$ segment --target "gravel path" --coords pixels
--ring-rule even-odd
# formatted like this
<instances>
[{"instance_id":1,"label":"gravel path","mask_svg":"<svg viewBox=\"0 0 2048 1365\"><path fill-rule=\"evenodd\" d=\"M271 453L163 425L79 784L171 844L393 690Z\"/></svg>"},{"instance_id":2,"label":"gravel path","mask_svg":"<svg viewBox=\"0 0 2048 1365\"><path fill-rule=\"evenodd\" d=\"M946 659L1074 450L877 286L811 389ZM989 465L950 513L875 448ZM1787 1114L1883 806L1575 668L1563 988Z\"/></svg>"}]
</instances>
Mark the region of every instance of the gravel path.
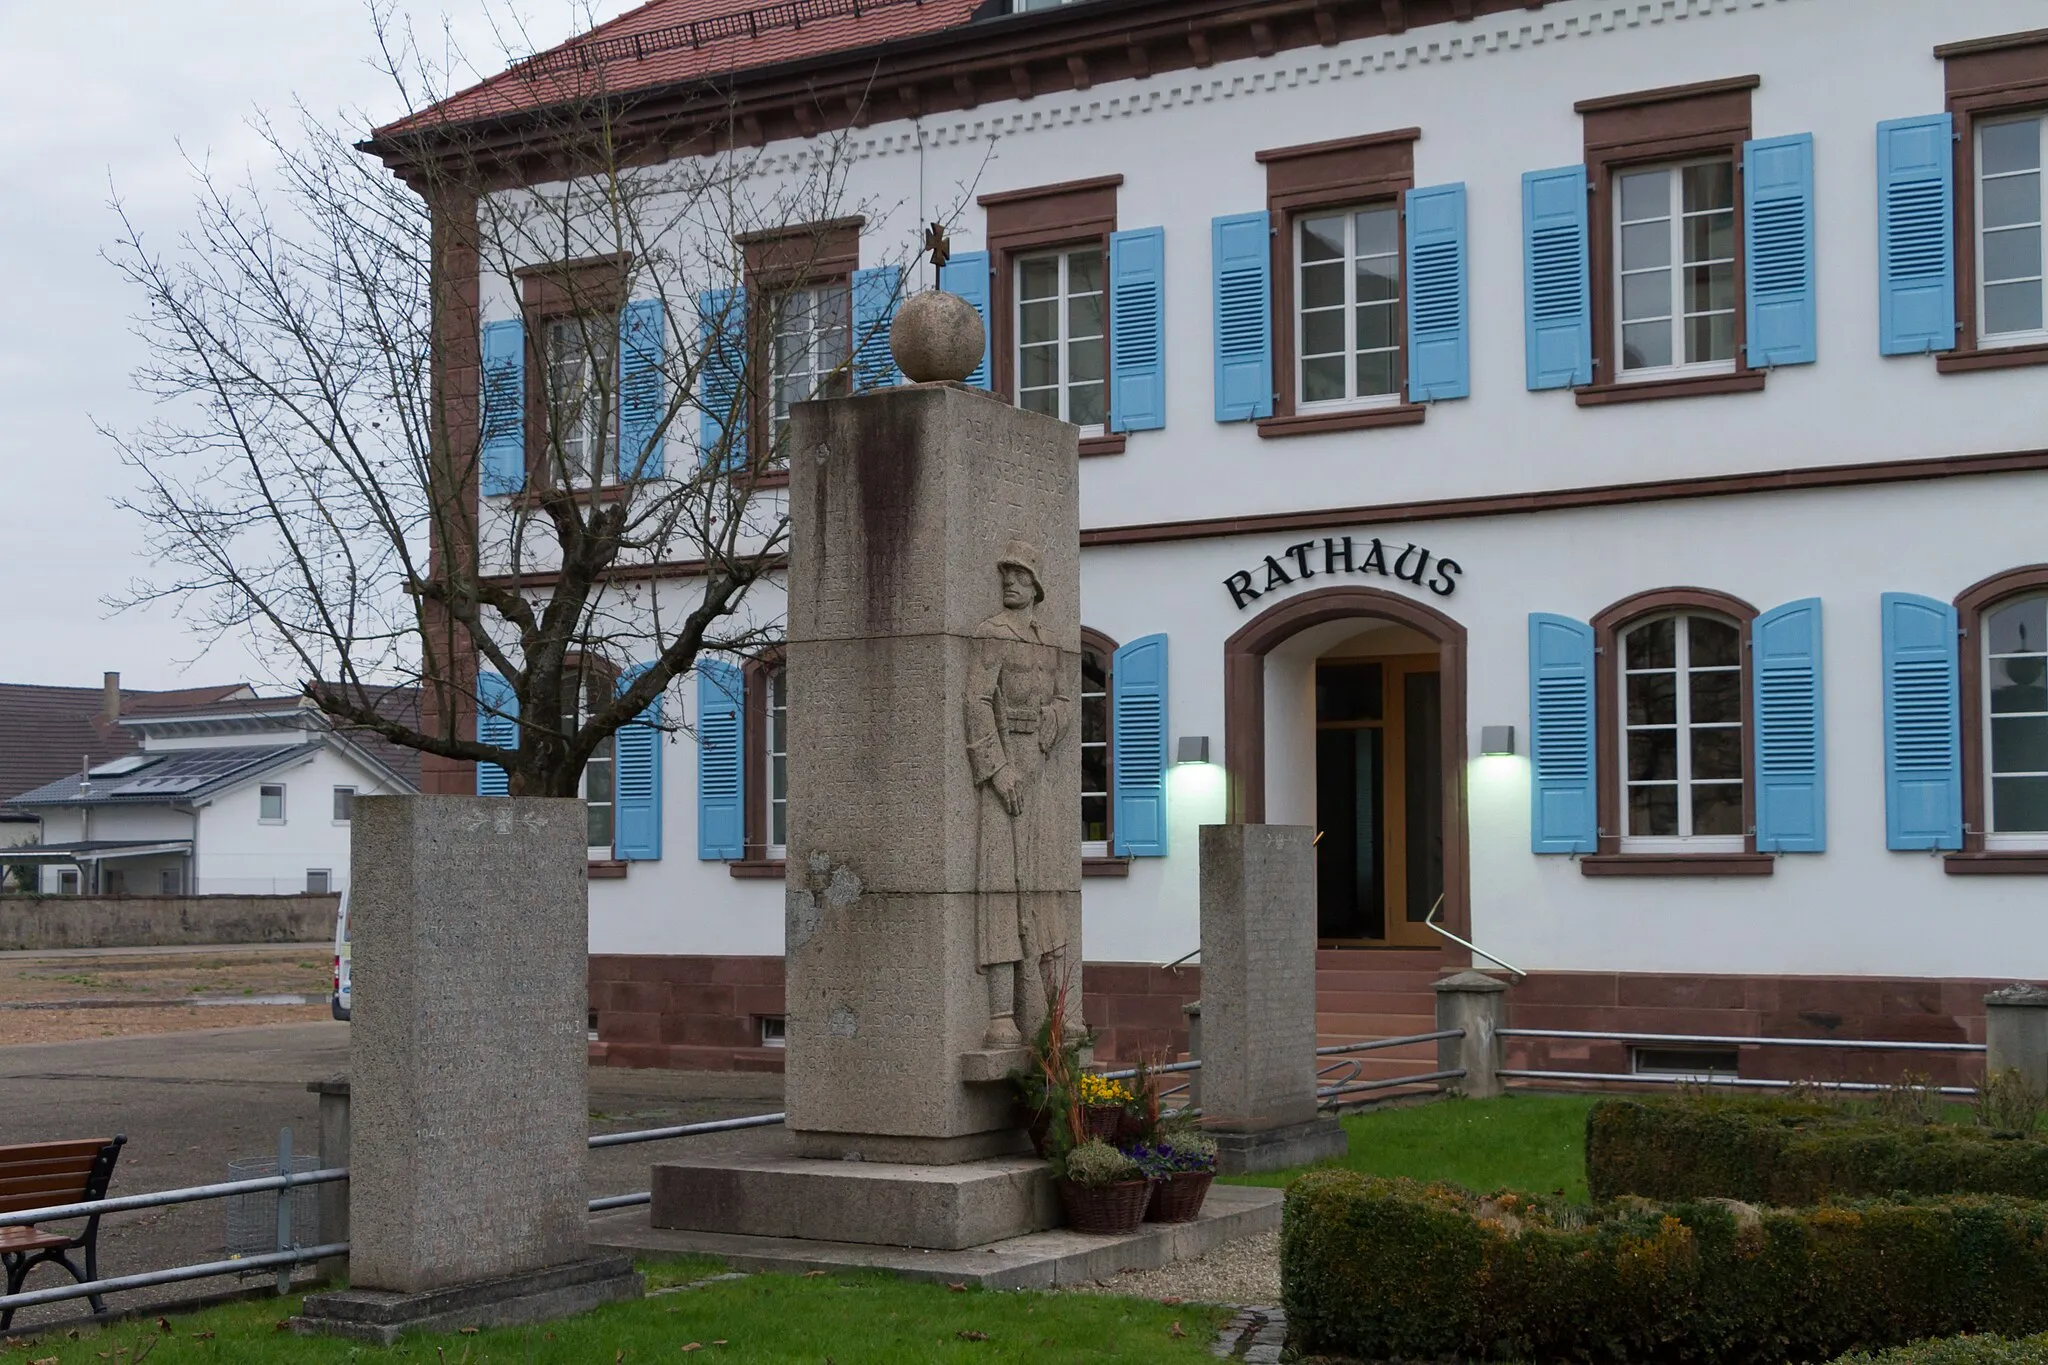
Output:
<instances>
[{"instance_id":1,"label":"gravel path","mask_svg":"<svg viewBox=\"0 0 2048 1365\"><path fill-rule=\"evenodd\" d=\"M1277 1305L1280 1301L1279 1232L1275 1230L1224 1243L1202 1258L1154 1270L1126 1271L1107 1279L1070 1287L1072 1292L1095 1293L1155 1299L1172 1299L1230 1305Z\"/></svg>"}]
</instances>

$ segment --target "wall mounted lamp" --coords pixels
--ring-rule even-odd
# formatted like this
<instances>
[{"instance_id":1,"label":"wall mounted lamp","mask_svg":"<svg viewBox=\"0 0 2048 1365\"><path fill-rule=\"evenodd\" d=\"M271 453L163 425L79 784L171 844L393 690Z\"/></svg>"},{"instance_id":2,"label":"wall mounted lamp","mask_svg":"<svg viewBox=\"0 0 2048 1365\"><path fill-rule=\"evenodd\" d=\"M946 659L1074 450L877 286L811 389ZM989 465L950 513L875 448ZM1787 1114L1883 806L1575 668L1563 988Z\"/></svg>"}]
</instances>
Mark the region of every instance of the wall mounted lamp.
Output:
<instances>
[{"instance_id":1,"label":"wall mounted lamp","mask_svg":"<svg viewBox=\"0 0 2048 1365\"><path fill-rule=\"evenodd\" d=\"M1210 762L1209 737L1205 735L1185 735L1178 738L1175 760L1176 764L1206 764Z\"/></svg>"},{"instance_id":2,"label":"wall mounted lamp","mask_svg":"<svg viewBox=\"0 0 2048 1365\"><path fill-rule=\"evenodd\" d=\"M1515 727L1511 725L1488 725L1481 728L1480 752L1482 756L1511 756L1516 753L1515 740Z\"/></svg>"}]
</instances>

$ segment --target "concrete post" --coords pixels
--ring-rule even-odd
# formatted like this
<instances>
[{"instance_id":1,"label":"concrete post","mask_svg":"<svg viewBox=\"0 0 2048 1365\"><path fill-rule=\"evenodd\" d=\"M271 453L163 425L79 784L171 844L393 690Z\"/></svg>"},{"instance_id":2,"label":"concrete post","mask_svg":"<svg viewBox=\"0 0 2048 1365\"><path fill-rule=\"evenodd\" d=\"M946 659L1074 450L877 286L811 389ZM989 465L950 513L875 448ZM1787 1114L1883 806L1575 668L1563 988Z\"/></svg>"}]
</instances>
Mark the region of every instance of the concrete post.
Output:
<instances>
[{"instance_id":1,"label":"concrete post","mask_svg":"<svg viewBox=\"0 0 2048 1365\"><path fill-rule=\"evenodd\" d=\"M587 825L583 802L571 798L358 797L351 833L353 993L349 1062L350 1093L349 1288L308 1297L297 1328L389 1343L402 1331L539 1321L641 1292L628 1256L590 1254L587 1221Z\"/></svg>"},{"instance_id":2,"label":"concrete post","mask_svg":"<svg viewBox=\"0 0 2048 1365\"><path fill-rule=\"evenodd\" d=\"M1200 905L1203 973L1202 1028L1203 1123L1219 1145L1219 1168L1227 1173L1281 1168L1345 1151L1344 1133L1334 1119L1318 1119L1316 1084L1315 954L1316 950L1314 831L1306 826L1206 825L1200 829Z\"/></svg>"},{"instance_id":3,"label":"concrete post","mask_svg":"<svg viewBox=\"0 0 2048 1365\"><path fill-rule=\"evenodd\" d=\"M1465 1070L1464 1079L1446 1084L1472 1098L1494 1098L1504 1091L1499 1075L1501 1044L1497 1031L1504 1021L1506 983L1478 971L1465 970L1435 982L1437 1030L1463 1029L1464 1037L1438 1041L1438 1070Z\"/></svg>"},{"instance_id":4,"label":"concrete post","mask_svg":"<svg viewBox=\"0 0 2048 1365\"><path fill-rule=\"evenodd\" d=\"M1986 1078L2016 1069L2034 1091L2048 1093L2048 988L2019 982L1986 995Z\"/></svg>"},{"instance_id":5,"label":"concrete post","mask_svg":"<svg viewBox=\"0 0 2048 1365\"><path fill-rule=\"evenodd\" d=\"M318 1096L318 1164L321 1169L347 1168L350 1156L350 1104L349 1083L345 1075L308 1083L307 1090ZM321 1244L349 1241L349 1183L339 1182L317 1187L318 1227L316 1241ZM338 1257L319 1263L318 1270L323 1277L336 1280L346 1277L347 1257Z\"/></svg>"}]
</instances>

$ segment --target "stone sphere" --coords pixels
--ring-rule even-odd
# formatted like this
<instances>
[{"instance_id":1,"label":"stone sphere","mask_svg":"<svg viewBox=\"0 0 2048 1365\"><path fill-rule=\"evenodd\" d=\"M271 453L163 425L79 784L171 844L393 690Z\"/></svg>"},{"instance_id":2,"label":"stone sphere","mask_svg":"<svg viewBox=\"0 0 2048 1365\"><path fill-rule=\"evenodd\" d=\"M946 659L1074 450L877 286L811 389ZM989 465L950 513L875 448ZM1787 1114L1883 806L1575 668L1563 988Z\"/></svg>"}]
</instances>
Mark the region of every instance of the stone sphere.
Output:
<instances>
[{"instance_id":1,"label":"stone sphere","mask_svg":"<svg viewBox=\"0 0 2048 1365\"><path fill-rule=\"evenodd\" d=\"M976 309L962 297L934 289L913 295L902 303L891 325L891 350L897 364L911 383L963 381L980 365L986 346L985 328Z\"/></svg>"}]
</instances>

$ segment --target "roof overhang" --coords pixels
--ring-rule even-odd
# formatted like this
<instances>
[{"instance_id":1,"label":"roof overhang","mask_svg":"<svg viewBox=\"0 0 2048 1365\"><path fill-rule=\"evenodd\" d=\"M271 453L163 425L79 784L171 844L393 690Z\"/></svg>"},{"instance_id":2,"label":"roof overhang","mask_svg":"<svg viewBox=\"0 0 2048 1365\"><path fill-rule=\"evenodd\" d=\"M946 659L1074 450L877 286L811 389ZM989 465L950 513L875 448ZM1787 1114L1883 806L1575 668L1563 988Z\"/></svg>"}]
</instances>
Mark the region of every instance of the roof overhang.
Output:
<instances>
[{"instance_id":1,"label":"roof overhang","mask_svg":"<svg viewBox=\"0 0 2048 1365\"><path fill-rule=\"evenodd\" d=\"M157 841L95 841L69 844L31 845L0 849L0 860L9 863L51 863L64 864L93 862L161 855L190 855L193 850L192 840L161 840Z\"/></svg>"}]
</instances>

